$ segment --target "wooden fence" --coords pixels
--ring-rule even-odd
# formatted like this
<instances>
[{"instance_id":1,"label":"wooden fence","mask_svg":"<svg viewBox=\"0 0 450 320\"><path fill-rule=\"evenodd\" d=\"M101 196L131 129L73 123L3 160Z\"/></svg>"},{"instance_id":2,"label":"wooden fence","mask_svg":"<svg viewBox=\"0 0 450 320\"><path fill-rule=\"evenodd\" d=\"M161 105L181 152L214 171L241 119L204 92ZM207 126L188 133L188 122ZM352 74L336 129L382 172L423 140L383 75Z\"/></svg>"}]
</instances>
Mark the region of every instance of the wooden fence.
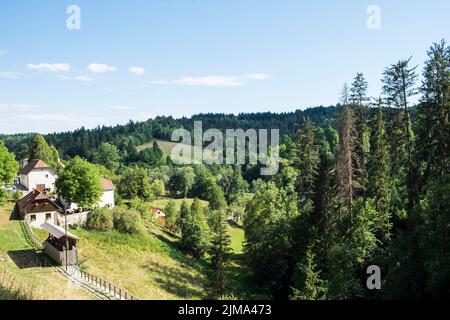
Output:
<instances>
[{"instance_id":1,"label":"wooden fence","mask_svg":"<svg viewBox=\"0 0 450 320\"><path fill-rule=\"evenodd\" d=\"M21 222L24 226L26 230L24 231L29 235L31 240L34 244L36 246L40 249L43 249L44 245L44 241L41 240L36 236L32 230L30 225L29 225L28 221L24 220L21 221Z\"/></svg>"},{"instance_id":2,"label":"wooden fence","mask_svg":"<svg viewBox=\"0 0 450 320\"><path fill-rule=\"evenodd\" d=\"M122 300L138 300L138 299L126 291L107 281L82 270L77 266L70 266L70 272L67 272L72 276L77 276L83 282L87 283L104 292L111 295L115 298ZM30 226L26 220L22 220L25 230L30 237L34 244L40 249L44 250L44 241L42 241L35 235Z\"/></svg>"},{"instance_id":3,"label":"wooden fence","mask_svg":"<svg viewBox=\"0 0 450 320\"><path fill-rule=\"evenodd\" d=\"M107 281L91 274L85 271L84 271L77 267L72 267L71 275L78 275L79 279L90 284L106 293L107 293L120 300L138 300L138 299L126 291Z\"/></svg>"}]
</instances>

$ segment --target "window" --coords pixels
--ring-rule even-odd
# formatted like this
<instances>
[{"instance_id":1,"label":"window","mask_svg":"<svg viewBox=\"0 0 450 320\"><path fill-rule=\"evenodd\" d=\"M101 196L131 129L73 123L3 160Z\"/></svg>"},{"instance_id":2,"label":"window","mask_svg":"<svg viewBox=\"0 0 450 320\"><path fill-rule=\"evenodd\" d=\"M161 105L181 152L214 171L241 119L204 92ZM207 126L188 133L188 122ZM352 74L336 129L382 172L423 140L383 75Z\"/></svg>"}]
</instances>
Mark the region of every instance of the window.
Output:
<instances>
[{"instance_id":1,"label":"window","mask_svg":"<svg viewBox=\"0 0 450 320\"><path fill-rule=\"evenodd\" d=\"M45 174L45 178L48 178L50 176L47 174Z\"/></svg>"},{"instance_id":2,"label":"window","mask_svg":"<svg viewBox=\"0 0 450 320\"><path fill-rule=\"evenodd\" d=\"M30 218L31 222L37 221L36 220L36 215L31 215Z\"/></svg>"},{"instance_id":3,"label":"window","mask_svg":"<svg viewBox=\"0 0 450 320\"><path fill-rule=\"evenodd\" d=\"M52 215L50 214L52 213L46 213L46 221L51 220Z\"/></svg>"}]
</instances>

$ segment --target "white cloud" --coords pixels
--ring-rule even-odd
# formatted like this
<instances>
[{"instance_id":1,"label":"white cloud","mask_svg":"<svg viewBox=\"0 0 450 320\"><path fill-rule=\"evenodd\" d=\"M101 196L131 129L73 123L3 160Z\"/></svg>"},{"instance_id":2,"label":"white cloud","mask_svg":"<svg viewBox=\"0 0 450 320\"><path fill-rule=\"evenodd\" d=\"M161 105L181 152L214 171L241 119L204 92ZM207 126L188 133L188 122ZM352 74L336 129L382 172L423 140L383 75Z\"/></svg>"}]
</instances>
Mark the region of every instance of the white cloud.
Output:
<instances>
[{"instance_id":1,"label":"white cloud","mask_svg":"<svg viewBox=\"0 0 450 320\"><path fill-rule=\"evenodd\" d=\"M73 76L75 77L69 76L57 76L57 78L64 80L74 80L78 81L89 82L94 81L94 78L90 76L86 75L80 75L76 76Z\"/></svg>"},{"instance_id":2,"label":"white cloud","mask_svg":"<svg viewBox=\"0 0 450 320\"><path fill-rule=\"evenodd\" d=\"M115 67L106 65L107 64L101 64L93 63L89 65L88 64L87 69L94 73L98 73L113 72L117 70Z\"/></svg>"},{"instance_id":3,"label":"white cloud","mask_svg":"<svg viewBox=\"0 0 450 320\"><path fill-rule=\"evenodd\" d=\"M27 111L39 108L41 108L44 106L31 104L26 104L8 103L0 103L0 110L5 111Z\"/></svg>"},{"instance_id":4,"label":"white cloud","mask_svg":"<svg viewBox=\"0 0 450 320\"><path fill-rule=\"evenodd\" d=\"M66 121L70 121L74 119L72 116L63 114L58 114L52 113L50 114L28 114L20 115L19 117L23 119L31 120L48 121L62 121L62 122Z\"/></svg>"},{"instance_id":5,"label":"white cloud","mask_svg":"<svg viewBox=\"0 0 450 320\"><path fill-rule=\"evenodd\" d=\"M41 63L39 64L29 64L28 63L27 68L31 70L43 71L54 72L66 72L70 70L70 64L64 63L55 63L51 64L47 63Z\"/></svg>"},{"instance_id":6,"label":"white cloud","mask_svg":"<svg viewBox=\"0 0 450 320\"><path fill-rule=\"evenodd\" d=\"M76 76L74 79L79 81L90 82L94 80L95 79L91 77L86 75L78 75L80 76Z\"/></svg>"},{"instance_id":7,"label":"white cloud","mask_svg":"<svg viewBox=\"0 0 450 320\"><path fill-rule=\"evenodd\" d=\"M113 106L109 106L109 109L117 111L130 111L134 109L133 107L122 105L117 105Z\"/></svg>"},{"instance_id":8,"label":"white cloud","mask_svg":"<svg viewBox=\"0 0 450 320\"><path fill-rule=\"evenodd\" d=\"M142 75L147 71L144 68L136 66L132 66L134 67L129 68L129 72L130 72L137 75Z\"/></svg>"},{"instance_id":9,"label":"white cloud","mask_svg":"<svg viewBox=\"0 0 450 320\"><path fill-rule=\"evenodd\" d=\"M243 86L247 84L251 80L265 80L269 78L269 76L260 72L255 74L247 74L239 76L220 76L216 75L199 77L189 76L183 77L178 80L167 81L169 80L160 80L152 81L151 84L156 85L177 85L200 86L205 86L230 87Z\"/></svg>"},{"instance_id":10,"label":"white cloud","mask_svg":"<svg viewBox=\"0 0 450 320\"><path fill-rule=\"evenodd\" d=\"M19 78L22 74L22 73L17 72L1 71L0 72L0 78L6 78L15 79Z\"/></svg>"}]
</instances>

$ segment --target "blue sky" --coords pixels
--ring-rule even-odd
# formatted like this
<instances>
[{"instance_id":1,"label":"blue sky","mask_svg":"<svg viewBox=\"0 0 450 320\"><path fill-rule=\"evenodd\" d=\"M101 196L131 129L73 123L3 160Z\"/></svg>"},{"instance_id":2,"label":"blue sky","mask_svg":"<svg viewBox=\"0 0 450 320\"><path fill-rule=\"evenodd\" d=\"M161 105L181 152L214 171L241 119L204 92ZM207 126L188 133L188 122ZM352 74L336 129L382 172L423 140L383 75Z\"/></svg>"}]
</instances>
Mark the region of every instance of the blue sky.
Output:
<instances>
[{"instance_id":1,"label":"blue sky","mask_svg":"<svg viewBox=\"0 0 450 320\"><path fill-rule=\"evenodd\" d=\"M0 133L65 131L84 126L89 128L99 125L125 123L130 119L142 120L159 115L183 116L203 112L233 113L267 111L280 112L313 106L336 104L343 82L351 82L356 72L364 72L369 82L369 94L379 96L381 74L385 66L413 55L413 63L421 66L431 43L444 38L450 41L450 2L446 0L415 1L359 0L338 1L190 0L146 0L82 1L42 0L0 1ZM78 5L81 10L81 30L66 29L67 6ZM367 27L367 7L377 5L381 11L381 30L372 30Z\"/></svg>"}]
</instances>

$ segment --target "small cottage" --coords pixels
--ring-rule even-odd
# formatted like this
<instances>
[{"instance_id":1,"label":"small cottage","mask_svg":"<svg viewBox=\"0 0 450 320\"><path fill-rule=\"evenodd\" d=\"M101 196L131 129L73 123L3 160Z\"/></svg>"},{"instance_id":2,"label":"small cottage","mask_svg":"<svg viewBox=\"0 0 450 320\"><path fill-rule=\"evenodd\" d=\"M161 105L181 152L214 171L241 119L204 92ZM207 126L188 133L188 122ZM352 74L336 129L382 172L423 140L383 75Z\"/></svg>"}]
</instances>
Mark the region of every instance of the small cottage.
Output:
<instances>
[{"instance_id":1,"label":"small cottage","mask_svg":"<svg viewBox=\"0 0 450 320\"><path fill-rule=\"evenodd\" d=\"M47 222L56 223L56 216L58 212L63 212L63 209L52 199L38 190L35 189L17 201L17 205L19 212L22 216L31 226L38 227Z\"/></svg>"}]
</instances>

